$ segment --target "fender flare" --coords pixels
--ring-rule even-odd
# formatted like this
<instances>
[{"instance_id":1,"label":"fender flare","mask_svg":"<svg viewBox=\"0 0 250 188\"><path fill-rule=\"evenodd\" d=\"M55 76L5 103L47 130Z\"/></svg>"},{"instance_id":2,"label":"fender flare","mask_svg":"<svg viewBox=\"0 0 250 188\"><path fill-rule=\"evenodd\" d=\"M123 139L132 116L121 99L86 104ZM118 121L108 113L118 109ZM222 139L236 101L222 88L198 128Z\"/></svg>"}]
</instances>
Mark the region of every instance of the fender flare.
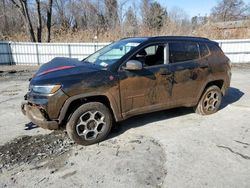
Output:
<instances>
[{"instance_id":1,"label":"fender flare","mask_svg":"<svg viewBox=\"0 0 250 188\"><path fill-rule=\"evenodd\" d=\"M95 97L102 96L107 98L110 104L111 109L113 113L116 122L123 120L122 115L121 117L121 112L119 104L119 101L116 101L112 95L107 93L105 94L101 93L103 94L92 92L94 93L80 94L73 96L70 97L66 100L61 109L60 112L58 119L59 124L61 124L63 120L64 119L67 112L68 108L73 101L80 99L82 99L90 97Z\"/></svg>"},{"instance_id":2,"label":"fender flare","mask_svg":"<svg viewBox=\"0 0 250 188\"><path fill-rule=\"evenodd\" d=\"M214 80L211 79L209 80L207 81L209 82L205 82L205 83L201 88L198 94L196 101L199 101L203 94L206 88L209 84L210 83L215 82L221 80L223 81L223 84L220 89L221 89L222 95L226 95L225 94L227 88L224 87L226 87L225 84L225 80L223 79L212 79Z\"/></svg>"}]
</instances>

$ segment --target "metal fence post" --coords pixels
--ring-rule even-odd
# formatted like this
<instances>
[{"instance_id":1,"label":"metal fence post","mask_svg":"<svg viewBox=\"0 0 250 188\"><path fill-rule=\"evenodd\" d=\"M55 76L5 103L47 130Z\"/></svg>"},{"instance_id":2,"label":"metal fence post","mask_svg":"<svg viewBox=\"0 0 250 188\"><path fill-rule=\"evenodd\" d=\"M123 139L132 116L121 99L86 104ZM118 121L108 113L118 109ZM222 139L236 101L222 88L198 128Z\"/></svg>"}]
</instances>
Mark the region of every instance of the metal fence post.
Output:
<instances>
[{"instance_id":1,"label":"metal fence post","mask_svg":"<svg viewBox=\"0 0 250 188\"><path fill-rule=\"evenodd\" d=\"M222 48L222 46L223 42L220 42L220 48Z\"/></svg>"},{"instance_id":2,"label":"metal fence post","mask_svg":"<svg viewBox=\"0 0 250 188\"><path fill-rule=\"evenodd\" d=\"M71 52L71 46L72 45L68 44L68 51L70 59L72 55Z\"/></svg>"},{"instance_id":3,"label":"metal fence post","mask_svg":"<svg viewBox=\"0 0 250 188\"><path fill-rule=\"evenodd\" d=\"M94 52L98 51L97 50L97 46L95 42L94 44Z\"/></svg>"},{"instance_id":4,"label":"metal fence post","mask_svg":"<svg viewBox=\"0 0 250 188\"><path fill-rule=\"evenodd\" d=\"M7 48L8 52L8 57L10 62L10 66L11 65L15 64L13 62L12 52L11 47L11 41L9 41L8 44L8 50Z\"/></svg>"},{"instance_id":5,"label":"metal fence post","mask_svg":"<svg viewBox=\"0 0 250 188\"><path fill-rule=\"evenodd\" d=\"M35 44L36 48L36 52L37 60L37 64L40 65L39 51L38 48L38 43Z\"/></svg>"},{"instance_id":6,"label":"metal fence post","mask_svg":"<svg viewBox=\"0 0 250 188\"><path fill-rule=\"evenodd\" d=\"M16 60L16 64L19 64L18 61L17 46L16 42L13 42L15 43L11 43L14 44L16 52L15 53Z\"/></svg>"}]
</instances>

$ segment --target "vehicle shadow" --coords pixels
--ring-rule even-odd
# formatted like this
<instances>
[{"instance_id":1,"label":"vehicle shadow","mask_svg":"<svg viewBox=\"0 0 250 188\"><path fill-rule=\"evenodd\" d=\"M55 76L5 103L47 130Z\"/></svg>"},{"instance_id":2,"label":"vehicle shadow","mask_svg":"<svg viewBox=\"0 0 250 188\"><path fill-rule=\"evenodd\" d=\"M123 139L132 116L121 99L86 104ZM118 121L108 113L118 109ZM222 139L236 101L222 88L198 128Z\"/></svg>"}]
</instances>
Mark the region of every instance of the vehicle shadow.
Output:
<instances>
[{"instance_id":1,"label":"vehicle shadow","mask_svg":"<svg viewBox=\"0 0 250 188\"><path fill-rule=\"evenodd\" d=\"M220 109L222 109L229 105L238 101L244 94L245 93L236 88L232 87L230 87L227 92L225 96L223 97Z\"/></svg>"},{"instance_id":2,"label":"vehicle shadow","mask_svg":"<svg viewBox=\"0 0 250 188\"><path fill-rule=\"evenodd\" d=\"M128 130L132 128L135 128L146 125L146 124L155 122L168 119L174 118L176 117L190 114L194 112L193 108L188 108L183 107L179 108L176 108L162 111L145 114L133 117L114 125L107 139L110 139L122 134ZM244 94L243 92L236 88L232 87L230 87L227 92L227 93L223 98L220 110L233 103L239 100Z\"/></svg>"},{"instance_id":3,"label":"vehicle shadow","mask_svg":"<svg viewBox=\"0 0 250 188\"><path fill-rule=\"evenodd\" d=\"M116 123L112 128L111 132L108 137L107 139L110 139L122 134L128 130L131 129L143 126L149 123L151 123L163 120L174 118L176 117L190 114L194 112L192 108L180 107L182 108L176 108L162 111L150 113L145 114L132 117L119 123Z\"/></svg>"}]
</instances>

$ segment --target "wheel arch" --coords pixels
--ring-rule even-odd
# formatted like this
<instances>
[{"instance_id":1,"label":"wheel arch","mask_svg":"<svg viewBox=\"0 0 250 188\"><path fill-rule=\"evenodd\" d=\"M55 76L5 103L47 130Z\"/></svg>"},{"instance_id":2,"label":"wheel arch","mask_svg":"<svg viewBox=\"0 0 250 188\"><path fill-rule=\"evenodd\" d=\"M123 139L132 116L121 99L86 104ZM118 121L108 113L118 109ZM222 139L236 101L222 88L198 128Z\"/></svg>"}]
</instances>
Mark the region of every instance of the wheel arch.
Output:
<instances>
[{"instance_id":1,"label":"wheel arch","mask_svg":"<svg viewBox=\"0 0 250 188\"><path fill-rule=\"evenodd\" d=\"M224 81L223 79L219 79L221 80L216 80L208 82L204 88L203 91L207 88L214 85L218 86L221 90L223 89Z\"/></svg>"},{"instance_id":2,"label":"wheel arch","mask_svg":"<svg viewBox=\"0 0 250 188\"><path fill-rule=\"evenodd\" d=\"M68 119L75 110L83 104L90 102L99 102L103 104L107 107L108 107L115 121L119 121L122 120L121 114L119 111L119 109L115 103L115 101L112 101L112 99L106 95L102 95L97 94L93 95L88 95L90 96L83 95L79 95L71 97L65 102L60 112L59 119L58 117L59 124L61 124L66 121L68 120Z\"/></svg>"},{"instance_id":3,"label":"wheel arch","mask_svg":"<svg viewBox=\"0 0 250 188\"><path fill-rule=\"evenodd\" d=\"M212 80L208 82L205 84L204 85L201 89L198 96L197 97L195 105L196 104L197 104L201 98L203 94L206 90L207 88L214 85L218 86L221 90L222 91L222 95L225 95L224 83L225 83L223 79L219 79L215 80Z\"/></svg>"}]
</instances>

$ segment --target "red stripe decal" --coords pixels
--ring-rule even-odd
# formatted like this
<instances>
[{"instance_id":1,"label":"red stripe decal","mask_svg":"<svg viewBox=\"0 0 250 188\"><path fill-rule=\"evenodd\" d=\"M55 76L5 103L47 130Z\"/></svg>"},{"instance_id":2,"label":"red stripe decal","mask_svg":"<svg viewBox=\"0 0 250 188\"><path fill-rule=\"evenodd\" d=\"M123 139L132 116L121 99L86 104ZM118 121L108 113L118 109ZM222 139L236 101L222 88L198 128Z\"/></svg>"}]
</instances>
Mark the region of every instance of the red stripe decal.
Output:
<instances>
[{"instance_id":1,"label":"red stripe decal","mask_svg":"<svg viewBox=\"0 0 250 188\"><path fill-rule=\"evenodd\" d=\"M76 66L62 66L60 67L55 68L51 69L50 69L46 71L39 73L37 76L43 75L48 73L56 71L61 70L67 69L75 67Z\"/></svg>"}]
</instances>

